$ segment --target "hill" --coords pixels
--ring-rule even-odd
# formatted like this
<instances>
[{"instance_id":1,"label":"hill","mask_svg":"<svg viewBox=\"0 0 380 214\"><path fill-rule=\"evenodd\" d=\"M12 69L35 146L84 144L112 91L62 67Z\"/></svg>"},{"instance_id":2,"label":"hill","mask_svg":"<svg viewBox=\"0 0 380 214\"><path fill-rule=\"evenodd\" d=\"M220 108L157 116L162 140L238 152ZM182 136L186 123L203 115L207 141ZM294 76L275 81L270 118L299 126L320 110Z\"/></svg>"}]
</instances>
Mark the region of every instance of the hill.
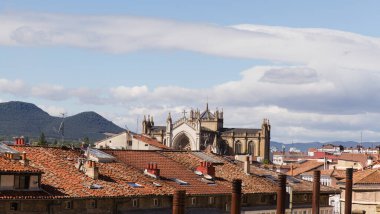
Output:
<instances>
[{"instance_id":1,"label":"hill","mask_svg":"<svg viewBox=\"0 0 380 214\"><path fill-rule=\"evenodd\" d=\"M41 132L45 133L46 137L51 138L60 138L58 131L62 118L52 116L45 112L34 104L16 101L12 101L10 102L0 103L0 136L12 137L21 135L35 138L39 136ZM124 130L95 112L84 112L65 118L65 139L76 140L86 137L89 137L92 141L100 139L105 137L104 133L118 133Z\"/></svg>"}]
</instances>

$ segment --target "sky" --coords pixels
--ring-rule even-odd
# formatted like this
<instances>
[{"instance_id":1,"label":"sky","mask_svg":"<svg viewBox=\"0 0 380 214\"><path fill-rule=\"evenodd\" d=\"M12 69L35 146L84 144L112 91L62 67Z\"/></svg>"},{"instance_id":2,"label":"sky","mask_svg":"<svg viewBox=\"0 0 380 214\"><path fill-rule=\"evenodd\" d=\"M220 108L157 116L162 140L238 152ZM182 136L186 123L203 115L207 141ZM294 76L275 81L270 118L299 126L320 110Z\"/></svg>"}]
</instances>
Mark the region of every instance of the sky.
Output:
<instances>
[{"instance_id":1,"label":"sky","mask_svg":"<svg viewBox=\"0 0 380 214\"><path fill-rule=\"evenodd\" d=\"M197 109L204 110L207 101L211 109L223 109L225 117L224 122L226 127L260 128L263 119L268 118L272 126L272 140L286 143L319 141L324 142L339 140L346 141L360 141L362 132L363 141L380 141L380 135L380 83L380 30L377 26L380 19L380 1L335 0L307 1L299 0L277 1L227 1L171 1L167 0L147 1L99 1L1 0L0 8L0 102L17 100L34 103L52 115L57 116L64 111L69 116L85 111L95 111L120 126L139 132L143 115L153 115L156 125L164 124L168 113L179 119L183 110Z\"/></svg>"}]
</instances>

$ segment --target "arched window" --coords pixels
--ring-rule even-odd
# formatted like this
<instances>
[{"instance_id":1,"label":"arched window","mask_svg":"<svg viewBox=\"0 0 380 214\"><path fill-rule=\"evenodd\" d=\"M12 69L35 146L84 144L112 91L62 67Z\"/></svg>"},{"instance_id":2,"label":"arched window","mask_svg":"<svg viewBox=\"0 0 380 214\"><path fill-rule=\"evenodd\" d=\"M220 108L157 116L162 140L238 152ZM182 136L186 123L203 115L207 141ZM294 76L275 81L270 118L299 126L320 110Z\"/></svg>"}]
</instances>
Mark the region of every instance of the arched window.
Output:
<instances>
[{"instance_id":1,"label":"arched window","mask_svg":"<svg viewBox=\"0 0 380 214\"><path fill-rule=\"evenodd\" d=\"M241 154L241 145L240 141L237 141L235 144L235 152L234 150L235 154Z\"/></svg>"},{"instance_id":2,"label":"arched window","mask_svg":"<svg viewBox=\"0 0 380 214\"><path fill-rule=\"evenodd\" d=\"M249 141L247 147L248 145L247 153L250 155L254 155L254 145L252 141Z\"/></svg>"}]
</instances>

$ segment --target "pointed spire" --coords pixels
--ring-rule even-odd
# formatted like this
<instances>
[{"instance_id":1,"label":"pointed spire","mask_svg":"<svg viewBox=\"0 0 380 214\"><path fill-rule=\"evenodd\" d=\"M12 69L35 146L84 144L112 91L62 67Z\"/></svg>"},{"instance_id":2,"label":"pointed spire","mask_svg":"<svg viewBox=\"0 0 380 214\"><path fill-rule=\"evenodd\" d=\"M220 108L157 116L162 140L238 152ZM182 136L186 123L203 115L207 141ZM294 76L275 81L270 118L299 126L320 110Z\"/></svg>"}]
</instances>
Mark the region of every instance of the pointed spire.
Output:
<instances>
[{"instance_id":1,"label":"pointed spire","mask_svg":"<svg viewBox=\"0 0 380 214\"><path fill-rule=\"evenodd\" d=\"M171 117L171 113L169 112L168 114L167 121L171 121L172 120Z\"/></svg>"},{"instance_id":2,"label":"pointed spire","mask_svg":"<svg viewBox=\"0 0 380 214\"><path fill-rule=\"evenodd\" d=\"M208 100L206 103L206 111L210 111L209 110Z\"/></svg>"}]
</instances>

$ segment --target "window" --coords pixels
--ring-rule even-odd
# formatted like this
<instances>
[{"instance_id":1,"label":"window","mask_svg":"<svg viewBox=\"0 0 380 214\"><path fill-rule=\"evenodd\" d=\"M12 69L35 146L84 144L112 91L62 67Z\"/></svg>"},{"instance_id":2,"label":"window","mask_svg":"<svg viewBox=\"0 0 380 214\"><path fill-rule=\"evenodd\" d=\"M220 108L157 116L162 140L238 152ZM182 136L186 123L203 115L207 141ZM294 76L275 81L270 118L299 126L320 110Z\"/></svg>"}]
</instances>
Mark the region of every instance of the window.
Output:
<instances>
[{"instance_id":1,"label":"window","mask_svg":"<svg viewBox=\"0 0 380 214\"><path fill-rule=\"evenodd\" d=\"M240 141L237 141L235 144L235 154L241 154L241 145Z\"/></svg>"},{"instance_id":2,"label":"window","mask_svg":"<svg viewBox=\"0 0 380 214\"><path fill-rule=\"evenodd\" d=\"M214 204L215 202L215 197L209 197L209 204Z\"/></svg>"},{"instance_id":3,"label":"window","mask_svg":"<svg viewBox=\"0 0 380 214\"><path fill-rule=\"evenodd\" d=\"M132 206L134 207L138 207L138 199L133 199L132 202Z\"/></svg>"},{"instance_id":4,"label":"window","mask_svg":"<svg viewBox=\"0 0 380 214\"><path fill-rule=\"evenodd\" d=\"M132 141L128 141L128 146L132 146Z\"/></svg>"},{"instance_id":5,"label":"window","mask_svg":"<svg viewBox=\"0 0 380 214\"><path fill-rule=\"evenodd\" d=\"M159 200L157 199L153 199L153 203L155 207L159 207Z\"/></svg>"},{"instance_id":6,"label":"window","mask_svg":"<svg viewBox=\"0 0 380 214\"><path fill-rule=\"evenodd\" d=\"M88 206L89 208L93 209L97 208L97 201L95 200L90 200Z\"/></svg>"},{"instance_id":7,"label":"window","mask_svg":"<svg viewBox=\"0 0 380 214\"><path fill-rule=\"evenodd\" d=\"M14 185L15 189L29 189L30 177L31 176L21 175L15 175L14 178Z\"/></svg>"},{"instance_id":8,"label":"window","mask_svg":"<svg viewBox=\"0 0 380 214\"><path fill-rule=\"evenodd\" d=\"M192 205L195 205L196 203L196 198L194 197L190 199L192 200L191 201Z\"/></svg>"},{"instance_id":9,"label":"window","mask_svg":"<svg viewBox=\"0 0 380 214\"><path fill-rule=\"evenodd\" d=\"M15 211L17 211L19 207L19 204L16 202L11 202L10 205L10 210Z\"/></svg>"},{"instance_id":10,"label":"window","mask_svg":"<svg viewBox=\"0 0 380 214\"><path fill-rule=\"evenodd\" d=\"M67 209L72 209L73 208L73 204L72 201L65 201L64 204L64 208Z\"/></svg>"}]
</instances>

